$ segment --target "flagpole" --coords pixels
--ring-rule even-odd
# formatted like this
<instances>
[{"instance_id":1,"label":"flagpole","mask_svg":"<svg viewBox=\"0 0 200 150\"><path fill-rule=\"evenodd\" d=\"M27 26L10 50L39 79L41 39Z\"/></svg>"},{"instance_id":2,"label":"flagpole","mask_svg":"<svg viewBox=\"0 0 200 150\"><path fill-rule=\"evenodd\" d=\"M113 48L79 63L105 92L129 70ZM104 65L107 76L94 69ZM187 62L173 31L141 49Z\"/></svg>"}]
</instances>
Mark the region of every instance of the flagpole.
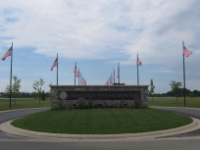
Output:
<instances>
[{"instance_id":1,"label":"flagpole","mask_svg":"<svg viewBox=\"0 0 200 150\"><path fill-rule=\"evenodd\" d=\"M115 83L115 71L113 67L113 71L114 81L114 85Z\"/></svg>"},{"instance_id":2,"label":"flagpole","mask_svg":"<svg viewBox=\"0 0 200 150\"><path fill-rule=\"evenodd\" d=\"M80 85L80 73L78 68L79 77L78 75L78 85Z\"/></svg>"},{"instance_id":3,"label":"flagpole","mask_svg":"<svg viewBox=\"0 0 200 150\"><path fill-rule=\"evenodd\" d=\"M58 85L58 64L57 66L57 87ZM58 60L58 52L57 54L57 62Z\"/></svg>"},{"instance_id":4,"label":"flagpole","mask_svg":"<svg viewBox=\"0 0 200 150\"><path fill-rule=\"evenodd\" d=\"M10 77L10 110L11 108L11 102L12 88L12 64L13 50L13 41L12 43L12 51L11 60L11 64Z\"/></svg>"},{"instance_id":5,"label":"flagpole","mask_svg":"<svg viewBox=\"0 0 200 150\"><path fill-rule=\"evenodd\" d=\"M118 85L120 85L120 63L118 61Z\"/></svg>"},{"instance_id":6,"label":"flagpole","mask_svg":"<svg viewBox=\"0 0 200 150\"><path fill-rule=\"evenodd\" d=\"M76 85L76 72L74 72L74 85ZM75 64L75 69L76 67L76 62Z\"/></svg>"},{"instance_id":7,"label":"flagpole","mask_svg":"<svg viewBox=\"0 0 200 150\"><path fill-rule=\"evenodd\" d=\"M186 91L185 86L185 56L183 52L183 75L184 89L184 108L186 105L186 99L185 95ZM184 41L182 41L182 45L184 46Z\"/></svg>"},{"instance_id":8,"label":"flagpole","mask_svg":"<svg viewBox=\"0 0 200 150\"><path fill-rule=\"evenodd\" d=\"M138 52L137 55L137 63L136 61L137 65L137 85L139 85L139 76L138 63Z\"/></svg>"}]
</instances>

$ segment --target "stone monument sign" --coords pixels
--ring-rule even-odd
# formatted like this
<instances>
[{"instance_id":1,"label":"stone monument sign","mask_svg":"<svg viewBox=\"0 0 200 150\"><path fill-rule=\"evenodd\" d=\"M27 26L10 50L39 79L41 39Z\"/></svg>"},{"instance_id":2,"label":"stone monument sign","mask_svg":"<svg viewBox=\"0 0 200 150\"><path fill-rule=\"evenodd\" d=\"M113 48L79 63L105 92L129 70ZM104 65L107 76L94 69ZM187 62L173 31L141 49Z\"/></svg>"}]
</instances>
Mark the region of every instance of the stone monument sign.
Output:
<instances>
[{"instance_id":1,"label":"stone monument sign","mask_svg":"<svg viewBox=\"0 0 200 150\"><path fill-rule=\"evenodd\" d=\"M123 103L124 107L128 107L130 104L135 102L135 100L139 100L141 105L141 107L148 107L148 85L134 86L121 85L105 86L94 86L90 85L86 86L70 86L66 85L58 86L53 86L52 84L51 89L51 107L56 107L60 102L66 109L72 106L74 107L72 108L76 108L77 105L79 100L84 100L87 106L88 101L92 101L93 105L96 106L103 106L106 102L108 107L112 107L114 105L118 105Z\"/></svg>"}]
</instances>

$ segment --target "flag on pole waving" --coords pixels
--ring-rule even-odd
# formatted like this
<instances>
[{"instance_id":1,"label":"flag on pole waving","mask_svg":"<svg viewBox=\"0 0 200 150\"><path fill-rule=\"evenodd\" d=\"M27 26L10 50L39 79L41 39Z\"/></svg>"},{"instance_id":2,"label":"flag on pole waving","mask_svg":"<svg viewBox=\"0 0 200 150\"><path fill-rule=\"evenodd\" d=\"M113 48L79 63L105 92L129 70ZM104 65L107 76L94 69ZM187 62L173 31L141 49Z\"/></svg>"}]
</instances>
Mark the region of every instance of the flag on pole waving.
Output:
<instances>
[{"instance_id":1,"label":"flag on pole waving","mask_svg":"<svg viewBox=\"0 0 200 150\"><path fill-rule=\"evenodd\" d=\"M107 87L109 84L108 80L106 83Z\"/></svg>"},{"instance_id":2,"label":"flag on pole waving","mask_svg":"<svg viewBox=\"0 0 200 150\"><path fill-rule=\"evenodd\" d=\"M55 66L58 66L58 59L57 57L53 64L51 68L51 72Z\"/></svg>"},{"instance_id":3,"label":"flag on pole waving","mask_svg":"<svg viewBox=\"0 0 200 150\"><path fill-rule=\"evenodd\" d=\"M5 53L1 59L1 60L5 60L7 58L5 57L12 56L13 47L11 46L9 50Z\"/></svg>"},{"instance_id":4,"label":"flag on pole waving","mask_svg":"<svg viewBox=\"0 0 200 150\"><path fill-rule=\"evenodd\" d=\"M112 80L112 74L109 80L109 83L112 84L113 83Z\"/></svg>"},{"instance_id":5,"label":"flag on pole waving","mask_svg":"<svg viewBox=\"0 0 200 150\"><path fill-rule=\"evenodd\" d=\"M187 57L193 53L191 52L183 45L183 52L186 57Z\"/></svg>"},{"instance_id":6,"label":"flag on pole waving","mask_svg":"<svg viewBox=\"0 0 200 150\"><path fill-rule=\"evenodd\" d=\"M137 59L137 65L141 66L142 64L142 63L138 57Z\"/></svg>"},{"instance_id":7,"label":"flag on pole waving","mask_svg":"<svg viewBox=\"0 0 200 150\"><path fill-rule=\"evenodd\" d=\"M86 85L86 81L83 77L82 79L82 83L85 85Z\"/></svg>"},{"instance_id":8,"label":"flag on pole waving","mask_svg":"<svg viewBox=\"0 0 200 150\"><path fill-rule=\"evenodd\" d=\"M75 75L77 72L76 62L75 65L73 72Z\"/></svg>"},{"instance_id":9,"label":"flag on pole waving","mask_svg":"<svg viewBox=\"0 0 200 150\"><path fill-rule=\"evenodd\" d=\"M77 73L76 72L76 77L80 77L80 74L79 69Z\"/></svg>"}]
</instances>

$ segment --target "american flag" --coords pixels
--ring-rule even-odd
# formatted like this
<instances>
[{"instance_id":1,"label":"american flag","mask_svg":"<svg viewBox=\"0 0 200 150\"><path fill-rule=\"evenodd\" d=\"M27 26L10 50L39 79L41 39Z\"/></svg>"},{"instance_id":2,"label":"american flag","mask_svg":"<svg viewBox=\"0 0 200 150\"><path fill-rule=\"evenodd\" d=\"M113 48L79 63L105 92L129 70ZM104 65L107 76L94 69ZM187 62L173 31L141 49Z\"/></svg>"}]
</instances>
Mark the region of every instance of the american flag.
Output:
<instances>
[{"instance_id":1,"label":"american flag","mask_svg":"<svg viewBox=\"0 0 200 150\"><path fill-rule=\"evenodd\" d=\"M113 83L112 80L112 75L109 80L109 83L112 84Z\"/></svg>"},{"instance_id":2,"label":"american flag","mask_svg":"<svg viewBox=\"0 0 200 150\"><path fill-rule=\"evenodd\" d=\"M75 73L76 75L77 71L76 63L73 71L74 75Z\"/></svg>"},{"instance_id":3,"label":"american flag","mask_svg":"<svg viewBox=\"0 0 200 150\"><path fill-rule=\"evenodd\" d=\"M183 52L186 57L187 57L193 53L191 52L183 45Z\"/></svg>"},{"instance_id":4,"label":"american flag","mask_svg":"<svg viewBox=\"0 0 200 150\"><path fill-rule=\"evenodd\" d=\"M52 71L54 67L58 65L58 59L57 57L53 64L51 68L51 72Z\"/></svg>"},{"instance_id":5,"label":"american flag","mask_svg":"<svg viewBox=\"0 0 200 150\"><path fill-rule=\"evenodd\" d=\"M108 80L106 84L108 87L109 83Z\"/></svg>"},{"instance_id":6,"label":"american flag","mask_svg":"<svg viewBox=\"0 0 200 150\"><path fill-rule=\"evenodd\" d=\"M137 65L141 66L142 64L142 63L139 59L138 57L137 60Z\"/></svg>"},{"instance_id":7,"label":"american flag","mask_svg":"<svg viewBox=\"0 0 200 150\"><path fill-rule=\"evenodd\" d=\"M80 73L79 71L76 73L76 77L80 77Z\"/></svg>"},{"instance_id":8,"label":"american flag","mask_svg":"<svg viewBox=\"0 0 200 150\"><path fill-rule=\"evenodd\" d=\"M82 82L82 84L83 82L85 86L86 85L86 81L83 77Z\"/></svg>"},{"instance_id":9,"label":"american flag","mask_svg":"<svg viewBox=\"0 0 200 150\"><path fill-rule=\"evenodd\" d=\"M115 70L113 68L113 74L114 80L113 78L115 84Z\"/></svg>"},{"instance_id":10,"label":"american flag","mask_svg":"<svg viewBox=\"0 0 200 150\"><path fill-rule=\"evenodd\" d=\"M12 52L13 48L12 45L9 50L5 53L1 59L1 60L5 60L7 58L5 57L12 56Z\"/></svg>"}]
</instances>

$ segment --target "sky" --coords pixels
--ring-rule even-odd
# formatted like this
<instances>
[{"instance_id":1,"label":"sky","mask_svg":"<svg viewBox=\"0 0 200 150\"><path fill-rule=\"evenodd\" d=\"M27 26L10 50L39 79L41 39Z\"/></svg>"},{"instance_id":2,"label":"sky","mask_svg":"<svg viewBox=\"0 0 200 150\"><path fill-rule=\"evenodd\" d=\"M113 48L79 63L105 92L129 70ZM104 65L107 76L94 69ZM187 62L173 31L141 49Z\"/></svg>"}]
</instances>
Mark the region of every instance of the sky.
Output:
<instances>
[{"instance_id":1,"label":"sky","mask_svg":"<svg viewBox=\"0 0 200 150\"><path fill-rule=\"evenodd\" d=\"M46 83L42 87L46 92L50 90L48 84L56 85L56 67L51 72L51 67L56 58L58 52L58 67L59 85L74 85L74 77L73 70L76 61L77 67L87 82L87 85L104 85L110 77L114 69L117 75L118 61L120 64L120 82L129 85L137 85L137 70L136 59L138 54L143 66L139 66L139 79L140 85L149 85L152 78L155 86L155 93L164 93L171 90L170 84L171 80L183 83L183 50L182 41L184 40L186 48L192 52L190 56L185 58L186 72L186 88L193 90L200 90L200 67L199 63L200 53L200 0L98 0L36 0L32 1L22 0L0 0L0 56L2 57L10 47L13 41L13 75L21 79L21 92L33 92L32 83L42 78ZM0 92L4 92L7 85L10 85L10 61L11 57L7 57L5 61L0 60Z\"/></svg>"}]
</instances>

